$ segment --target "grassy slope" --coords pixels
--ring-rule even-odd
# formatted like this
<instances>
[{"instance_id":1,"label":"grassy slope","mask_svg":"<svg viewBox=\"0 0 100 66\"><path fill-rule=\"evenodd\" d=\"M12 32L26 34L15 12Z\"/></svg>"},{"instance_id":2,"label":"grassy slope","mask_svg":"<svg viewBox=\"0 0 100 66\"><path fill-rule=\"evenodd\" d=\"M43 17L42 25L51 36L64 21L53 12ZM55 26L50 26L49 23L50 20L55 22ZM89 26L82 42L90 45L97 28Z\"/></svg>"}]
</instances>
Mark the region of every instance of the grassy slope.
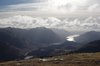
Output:
<instances>
[{"instance_id":1,"label":"grassy slope","mask_svg":"<svg viewBox=\"0 0 100 66\"><path fill-rule=\"evenodd\" d=\"M44 61L37 58L36 60L36 58L34 59L29 60L15 61L11 61L3 63L0 63L0 66L100 66L100 53L76 53L78 54L73 54L58 56L50 58L46 58L47 60L48 61Z\"/></svg>"}]
</instances>

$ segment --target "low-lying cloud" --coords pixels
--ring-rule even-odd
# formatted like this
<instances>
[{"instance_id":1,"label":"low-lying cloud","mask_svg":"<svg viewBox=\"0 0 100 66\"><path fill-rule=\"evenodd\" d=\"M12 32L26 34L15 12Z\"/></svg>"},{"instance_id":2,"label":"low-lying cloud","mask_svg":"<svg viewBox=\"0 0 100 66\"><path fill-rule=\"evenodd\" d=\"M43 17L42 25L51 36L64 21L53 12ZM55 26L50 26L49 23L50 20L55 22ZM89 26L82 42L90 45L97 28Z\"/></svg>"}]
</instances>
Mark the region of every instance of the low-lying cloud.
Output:
<instances>
[{"instance_id":1,"label":"low-lying cloud","mask_svg":"<svg viewBox=\"0 0 100 66\"><path fill-rule=\"evenodd\" d=\"M54 17L42 18L37 17L39 18L34 18L29 16L25 16L17 15L19 16L15 16L7 18L0 19L0 27L8 27L23 28L30 28L41 27L54 28L58 28L67 30L71 29L69 30L75 30L80 29L78 30L84 29L91 30L95 29L99 29L100 27L100 17L90 17L82 19L78 18L77 18L70 19L72 18L59 19Z\"/></svg>"}]
</instances>

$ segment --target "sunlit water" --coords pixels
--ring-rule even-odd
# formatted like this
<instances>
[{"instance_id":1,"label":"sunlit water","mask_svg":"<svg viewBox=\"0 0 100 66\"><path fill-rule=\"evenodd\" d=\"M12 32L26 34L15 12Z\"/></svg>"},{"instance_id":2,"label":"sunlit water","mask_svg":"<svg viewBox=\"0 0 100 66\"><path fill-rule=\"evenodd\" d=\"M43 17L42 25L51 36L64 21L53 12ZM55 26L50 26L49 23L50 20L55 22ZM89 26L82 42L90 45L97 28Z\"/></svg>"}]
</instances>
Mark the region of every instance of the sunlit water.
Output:
<instances>
[{"instance_id":1,"label":"sunlit water","mask_svg":"<svg viewBox=\"0 0 100 66\"><path fill-rule=\"evenodd\" d=\"M80 36L78 35L72 35L67 37L67 41L74 41L75 43L75 39L73 38Z\"/></svg>"}]
</instances>

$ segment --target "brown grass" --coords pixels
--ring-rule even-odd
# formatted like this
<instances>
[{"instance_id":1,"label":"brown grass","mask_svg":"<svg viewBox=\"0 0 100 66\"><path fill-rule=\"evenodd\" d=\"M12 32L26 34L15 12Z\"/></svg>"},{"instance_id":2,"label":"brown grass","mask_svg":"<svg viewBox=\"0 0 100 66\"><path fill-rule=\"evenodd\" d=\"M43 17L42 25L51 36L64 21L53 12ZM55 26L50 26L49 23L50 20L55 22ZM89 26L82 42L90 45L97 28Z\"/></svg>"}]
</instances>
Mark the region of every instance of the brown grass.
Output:
<instances>
[{"instance_id":1,"label":"brown grass","mask_svg":"<svg viewBox=\"0 0 100 66\"><path fill-rule=\"evenodd\" d=\"M50 58L45 58L49 60L45 61L39 60L39 58L36 59L36 58L28 60L15 61L11 61L2 63L0 63L0 66L100 66L100 53L80 53L76 54L72 54L59 56L58 56Z\"/></svg>"}]
</instances>

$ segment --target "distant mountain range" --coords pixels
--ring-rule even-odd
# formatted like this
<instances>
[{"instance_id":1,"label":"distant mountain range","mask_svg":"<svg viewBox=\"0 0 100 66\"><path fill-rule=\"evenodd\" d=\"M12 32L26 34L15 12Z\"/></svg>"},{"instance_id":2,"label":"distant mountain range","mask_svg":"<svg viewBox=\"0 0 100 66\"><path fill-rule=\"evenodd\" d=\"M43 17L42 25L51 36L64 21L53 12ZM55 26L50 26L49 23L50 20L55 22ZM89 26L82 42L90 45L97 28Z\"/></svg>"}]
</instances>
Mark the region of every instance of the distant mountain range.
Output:
<instances>
[{"instance_id":1,"label":"distant mountain range","mask_svg":"<svg viewBox=\"0 0 100 66\"><path fill-rule=\"evenodd\" d=\"M14 28L8 27L10 28L0 28L0 59L8 60L17 58L21 55L23 55L27 52L38 48L48 46L53 44L54 43L58 43L62 42L62 40L56 33L49 29L43 27L30 29L22 29Z\"/></svg>"},{"instance_id":2,"label":"distant mountain range","mask_svg":"<svg viewBox=\"0 0 100 66\"><path fill-rule=\"evenodd\" d=\"M51 29L43 27L39 27L31 29L25 29L13 28L10 27L6 28L0 28L0 61L10 60L14 60L23 59L28 56L37 57L43 57L54 56L68 53L75 52L100 52L100 48L99 50L100 44L100 32L94 31L87 32L83 34L80 35L80 36L73 38L75 39L74 43L73 41L67 41L66 38L67 36L71 35L70 32L64 31L65 30L55 29Z\"/></svg>"},{"instance_id":3,"label":"distant mountain range","mask_svg":"<svg viewBox=\"0 0 100 66\"><path fill-rule=\"evenodd\" d=\"M100 49L100 40L99 42L100 38L100 32L94 31L89 31L91 32L87 32L77 37L75 37L75 42L69 41L66 40L65 42L60 44L61 45L54 45L42 48L40 48L29 53L28 55L31 56L31 55L37 57L42 57L51 56L63 54L66 53L64 54L74 52L76 51L81 52L99 52L100 51L99 47Z\"/></svg>"},{"instance_id":4,"label":"distant mountain range","mask_svg":"<svg viewBox=\"0 0 100 66\"><path fill-rule=\"evenodd\" d=\"M93 41L98 40L100 40L100 32L96 31L89 31L91 32L87 32L83 34L82 34L79 36L74 38L76 42L84 44L86 44Z\"/></svg>"},{"instance_id":5,"label":"distant mountain range","mask_svg":"<svg viewBox=\"0 0 100 66\"><path fill-rule=\"evenodd\" d=\"M100 40L95 40L97 41L94 41L84 45L84 46L77 50L79 51L76 52L79 52L84 53L82 52L87 53L92 52L90 53L96 52L100 52Z\"/></svg>"}]
</instances>

